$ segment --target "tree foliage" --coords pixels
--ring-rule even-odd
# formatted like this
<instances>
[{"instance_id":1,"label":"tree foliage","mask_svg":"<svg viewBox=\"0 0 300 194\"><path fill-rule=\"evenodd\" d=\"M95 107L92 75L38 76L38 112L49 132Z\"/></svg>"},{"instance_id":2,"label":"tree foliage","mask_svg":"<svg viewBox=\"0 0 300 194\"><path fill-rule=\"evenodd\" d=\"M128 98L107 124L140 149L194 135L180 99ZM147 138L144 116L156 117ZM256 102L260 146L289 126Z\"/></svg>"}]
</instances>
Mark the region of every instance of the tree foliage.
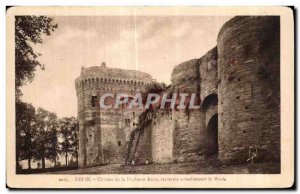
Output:
<instances>
[{"instance_id":1,"label":"tree foliage","mask_svg":"<svg viewBox=\"0 0 300 194\"><path fill-rule=\"evenodd\" d=\"M17 141L16 148L16 155L17 165L20 159L21 160L27 159L28 161L28 167L30 170L31 166L31 160L32 160L36 142L36 126L35 109L32 105L27 103L21 102L17 102L16 105L16 143Z\"/></svg>"},{"instance_id":2,"label":"tree foliage","mask_svg":"<svg viewBox=\"0 0 300 194\"><path fill-rule=\"evenodd\" d=\"M149 93L154 93L159 94L159 93L164 91L166 88L167 87L165 83L163 83L153 82L146 86L146 92Z\"/></svg>"},{"instance_id":3,"label":"tree foliage","mask_svg":"<svg viewBox=\"0 0 300 194\"><path fill-rule=\"evenodd\" d=\"M57 135L56 137L57 131L57 117L55 113L53 113L41 108L38 108L36 115L36 134L38 137L36 141L35 154L35 156L34 154L36 160L41 160L42 162L42 168L45 168L45 159L47 158L54 162L56 162L57 152L58 148L57 143Z\"/></svg>"},{"instance_id":4,"label":"tree foliage","mask_svg":"<svg viewBox=\"0 0 300 194\"><path fill-rule=\"evenodd\" d=\"M50 35L59 26L53 23L53 19L45 16L15 16L15 73L16 107L16 157L17 171L19 166L19 161L24 160L28 160L28 168L31 168L31 160L42 160L42 168L45 168L45 160L47 159L56 164L58 156L61 151L76 157L78 162L78 131L79 129L77 120L74 117L58 120L56 114L41 108L35 109L32 105L21 101L20 98L22 94L20 87L33 81L37 68L45 69L44 65L40 63L38 59L41 54L34 51L33 46L37 44L43 44L43 38Z\"/></svg>"},{"instance_id":5,"label":"tree foliage","mask_svg":"<svg viewBox=\"0 0 300 194\"><path fill-rule=\"evenodd\" d=\"M65 164L67 167L68 163L69 156L75 156L78 160L78 135L79 127L77 119L73 117L67 118L69 117L65 117L65 118L60 119L59 123L60 143L59 142L60 152L65 155Z\"/></svg>"},{"instance_id":6,"label":"tree foliage","mask_svg":"<svg viewBox=\"0 0 300 194\"><path fill-rule=\"evenodd\" d=\"M15 80L16 96L16 100L19 100L19 98L22 94L20 90L20 87L25 84L32 81L35 75L34 73L37 67L44 69L44 65L41 64L38 60L38 58L41 54L34 52L34 51L31 45L36 44L43 44L43 38L42 40L43 35L50 36L53 31L59 26L52 23L53 19L45 16L16 16L15 19Z\"/></svg>"},{"instance_id":7,"label":"tree foliage","mask_svg":"<svg viewBox=\"0 0 300 194\"><path fill-rule=\"evenodd\" d=\"M24 160L28 160L28 168L31 169L31 163L33 160L41 162L41 167L46 169L46 159L52 162L56 168L58 165L57 159L59 158L60 154L64 156L66 161L67 166L70 158L73 162L75 158L76 164L78 166L78 139L79 125L77 119L73 117L66 117L62 119L58 119L55 113L50 112L42 108L38 108L37 110L30 104L19 101L16 104L16 143L16 164L19 164L19 161Z\"/></svg>"}]
</instances>

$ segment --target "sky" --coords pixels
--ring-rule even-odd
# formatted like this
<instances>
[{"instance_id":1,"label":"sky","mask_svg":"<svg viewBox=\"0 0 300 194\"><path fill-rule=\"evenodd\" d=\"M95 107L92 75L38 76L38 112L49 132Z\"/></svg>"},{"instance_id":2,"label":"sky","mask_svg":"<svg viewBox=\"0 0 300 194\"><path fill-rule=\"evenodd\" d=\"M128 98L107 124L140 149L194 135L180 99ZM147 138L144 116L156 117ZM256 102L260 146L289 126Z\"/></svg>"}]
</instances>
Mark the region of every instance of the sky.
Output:
<instances>
[{"instance_id":1,"label":"sky","mask_svg":"<svg viewBox=\"0 0 300 194\"><path fill-rule=\"evenodd\" d=\"M105 16L61 16L57 17L53 17L53 22L58 24L58 28L53 32L51 36L43 36L44 44L33 45L33 49L37 52L43 54L38 59L41 63L45 65L45 70L36 69L34 81L21 88L23 95L23 101L33 104L36 108L41 107L49 111L54 112L60 117L77 116L77 99L74 81L80 75L81 67L100 66L102 62L105 62L107 67L139 70L151 74L156 81L170 84L170 80L172 71L175 66L181 63L192 59L199 58L215 46L218 33L224 23L233 17L206 16Z\"/></svg>"}]
</instances>

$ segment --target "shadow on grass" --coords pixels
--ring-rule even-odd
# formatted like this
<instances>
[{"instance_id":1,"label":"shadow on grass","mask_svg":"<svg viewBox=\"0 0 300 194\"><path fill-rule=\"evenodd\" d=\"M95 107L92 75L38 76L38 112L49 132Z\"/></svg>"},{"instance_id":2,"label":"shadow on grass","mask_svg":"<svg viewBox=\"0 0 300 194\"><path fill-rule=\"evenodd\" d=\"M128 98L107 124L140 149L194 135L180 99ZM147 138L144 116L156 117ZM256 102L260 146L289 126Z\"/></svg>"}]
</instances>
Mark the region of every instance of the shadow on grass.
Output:
<instances>
[{"instance_id":1,"label":"shadow on grass","mask_svg":"<svg viewBox=\"0 0 300 194\"><path fill-rule=\"evenodd\" d=\"M37 169L27 169L17 170L17 174L36 174L40 173L55 172L70 170L75 170L79 168L75 166L70 166L68 167L59 167L53 168Z\"/></svg>"}]
</instances>

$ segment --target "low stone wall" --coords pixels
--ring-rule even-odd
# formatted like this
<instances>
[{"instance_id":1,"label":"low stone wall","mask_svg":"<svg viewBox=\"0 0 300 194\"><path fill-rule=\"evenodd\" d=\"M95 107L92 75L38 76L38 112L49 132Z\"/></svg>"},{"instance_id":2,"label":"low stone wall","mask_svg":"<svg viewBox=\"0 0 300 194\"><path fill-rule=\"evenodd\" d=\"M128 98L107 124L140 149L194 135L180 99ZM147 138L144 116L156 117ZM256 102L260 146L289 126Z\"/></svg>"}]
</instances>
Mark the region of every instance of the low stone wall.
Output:
<instances>
[{"instance_id":1,"label":"low stone wall","mask_svg":"<svg viewBox=\"0 0 300 194\"><path fill-rule=\"evenodd\" d=\"M149 125L144 128L144 129L140 131L138 136L139 139L135 149L134 159L136 164L145 164L147 160L148 162L152 161L152 157L151 146L153 143L151 140L151 130L152 132L150 125Z\"/></svg>"},{"instance_id":2,"label":"low stone wall","mask_svg":"<svg viewBox=\"0 0 300 194\"><path fill-rule=\"evenodd\" d=\"M172 119L172 111L167 111L161 110L156 112L155 118L153 120L151 124L152 130L152 134L151 138L152 142L152 159L154 163L164 163L173 162L173 139L174 123Z\"/></svg>"},{"instance_id":3,"label":"low stone wall","mask_svg":"<svg viewBox=\"0 0 300 194\"><path fill-rule=\"evenodd\" d=\"M180 162L189 161L194 161L202 158L201 155L201 142L202 137L201 134L201 130L203 130L203 122L201 122L201 118L202 114L201 114L200 110L191 110L187 113L185 110L173 111L174 127L174 152L173 150L174 161Z\"/></svg>"}]
</instances>

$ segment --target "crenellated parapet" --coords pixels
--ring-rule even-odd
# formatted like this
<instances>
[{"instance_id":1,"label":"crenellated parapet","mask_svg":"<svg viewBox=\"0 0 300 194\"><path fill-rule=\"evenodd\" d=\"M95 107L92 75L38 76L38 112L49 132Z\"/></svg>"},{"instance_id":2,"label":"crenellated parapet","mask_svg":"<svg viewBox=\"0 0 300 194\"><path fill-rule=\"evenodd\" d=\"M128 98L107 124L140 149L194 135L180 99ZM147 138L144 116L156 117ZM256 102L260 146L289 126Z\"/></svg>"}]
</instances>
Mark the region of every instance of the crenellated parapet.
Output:
<instances>
[{"instance_id":1,"label":"crenellated parapet","mask_svg":"<svg viewBox=\"0 0 300 194\"><path fill-rule=\"evenodd\" d=\"M123 90L135 91L135 88L142 88L150 84L153 80L149 74L138 71L132 70L126 70L114 68L110 68L98 66L95 67L81 68L81 75L75 80L75 84L77 93L77 96L80 91L86 90L90 90L95 89L103 91L111 92L115 91L120 92Z\"/></svg>"}]
</instances>

